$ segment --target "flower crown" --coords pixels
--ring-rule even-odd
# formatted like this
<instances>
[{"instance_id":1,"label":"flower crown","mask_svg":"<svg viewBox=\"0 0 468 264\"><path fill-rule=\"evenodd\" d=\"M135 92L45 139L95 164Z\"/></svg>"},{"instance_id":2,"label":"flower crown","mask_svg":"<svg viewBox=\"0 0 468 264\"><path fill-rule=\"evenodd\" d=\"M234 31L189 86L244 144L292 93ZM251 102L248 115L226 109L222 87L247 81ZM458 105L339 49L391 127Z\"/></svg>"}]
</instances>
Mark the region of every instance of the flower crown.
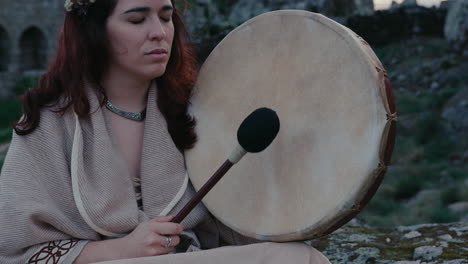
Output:
<instances>
[{"instance_id":1,"label":"flower crown","mask_svg":"<svg viewBox=\"0 0 468 264\"><path fill-rule=\"evenodd\" d=\"M67 12L71 12L74 9L78 9L82 10L86 15L86 11L88 7L89 6L94 3L95 3L96 0L73 0L75 1L70 0L66 0L64 6Z\"/></svg>"}]
</instances>

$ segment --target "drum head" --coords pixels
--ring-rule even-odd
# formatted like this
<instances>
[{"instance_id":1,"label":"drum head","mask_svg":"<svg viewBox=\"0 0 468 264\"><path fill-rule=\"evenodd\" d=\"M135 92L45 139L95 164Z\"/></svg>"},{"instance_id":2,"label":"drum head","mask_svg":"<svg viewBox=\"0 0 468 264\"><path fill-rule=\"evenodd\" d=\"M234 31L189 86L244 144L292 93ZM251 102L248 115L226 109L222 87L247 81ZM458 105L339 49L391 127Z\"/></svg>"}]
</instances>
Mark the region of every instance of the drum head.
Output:
<instances>
[{"instance_id":1,"label":"drum head","mask_svg":"<svg viewBox=\"0 0 468 264\"><path fill-rule=\"evenodd\" d=\"M368 201L379 185L385 172L393 148L395 111L390 86L384 69L368 45L352 31L321 15L303 11L288 10L266 13L248 21L233 31L215 48L202 67L197 83L190 111L197 119L196 130L199 140L194 149L186 152L186 160L189 176L197 191L225 160L237 142L236 133L240 124L246 116L259 107L268 107L276 111L280 119L281 129L276 139L265 151L255 154L249 153L224 176L203 201L212 214L229 227L244 235L264 240L277 241L305 240L330 233L351 219Z\"/></svg>"}]
</instances>

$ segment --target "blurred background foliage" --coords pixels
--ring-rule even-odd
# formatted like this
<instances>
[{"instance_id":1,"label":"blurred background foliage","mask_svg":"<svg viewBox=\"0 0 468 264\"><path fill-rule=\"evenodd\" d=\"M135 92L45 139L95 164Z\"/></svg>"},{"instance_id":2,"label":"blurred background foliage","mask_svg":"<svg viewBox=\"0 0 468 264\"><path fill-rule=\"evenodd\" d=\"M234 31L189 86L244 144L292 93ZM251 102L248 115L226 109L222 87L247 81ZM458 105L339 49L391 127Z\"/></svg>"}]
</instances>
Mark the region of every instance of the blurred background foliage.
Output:
<instances>
[{"instance_id":1,"label":"blurred background foliage","mask_svg":"<svg viewBox=\"0 0 468 264\"><path fill-rule=\"evenodd\" d=\"M457 125L457 121L443 116L454 106L453 101L461 96L461 92L467 88L468 75L462 72L468 68L466 59L452 52L447 41L442 38L427 38L421 37L391 43L385 46L375 49L376 53L388 70L392 81L397 109L399 116L396 141L391 165L380 188L369 204L357 218L366 223L378 226L410 225L425 223L443 223L459 221L467 221L466 202L468 202L468 142L466 132L454 131L452 126Z\"/></svg>"}]
</instances>

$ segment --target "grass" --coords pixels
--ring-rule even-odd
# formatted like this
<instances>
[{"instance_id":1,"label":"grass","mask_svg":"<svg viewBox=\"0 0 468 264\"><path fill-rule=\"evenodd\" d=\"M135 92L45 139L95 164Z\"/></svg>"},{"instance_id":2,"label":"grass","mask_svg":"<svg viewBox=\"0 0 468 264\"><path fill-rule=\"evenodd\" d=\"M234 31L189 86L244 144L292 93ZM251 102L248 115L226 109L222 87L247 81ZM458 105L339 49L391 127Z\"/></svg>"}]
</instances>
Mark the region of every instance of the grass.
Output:
<instances>
[{"instance_id":1,"label":"grass","mask_svg":"<svg viewBox=\"0 0 468 264\"><path fill-rule=\"evenodd\" d=\"M37 84L37 78L31 77L24 77L14 86L13 91L16 97L7 99L0 99L0 142L5 142L5 140L9 138L8 134L4 130L11 127L12 123L18 121L21 116L22 112L21 108L21 104L19 100L19 96L29 89ZM10 132L9 132L11 137L11 130Z\"/></svg>"},{"instance_id":2,"label":"grass","mask_svg":"<svg viewBox=\"0 0 468 264\"><path fill-rule=\"evenodd\" d=\"M436 208L431 208L431 212L427 215L429 215L429 222L432 223L446 223L455 222L459 220L459 215L452 212L446 207L438 207Z\"/></svg>"},{"instance_id":3,"label":"grass","mask_svg":"<svg viewBox=\"0 0 468 264\"><path fill-rule=\"evenodd\" d=\"M460 90L460 87L452 87L435 93L428 91L421 91L417 93L411 91L407 91L395 90L394 92L396 107L400 115L404 115L409 114L422 112L426 111L430 109L440 109L443 105L443 104Z\"/></svg>"},{"instance_id":4,"label":"grass","mask_svg":"<svg viewBox=\"0 0 468 264\"><path fill-rule=\"evenodd\" d=\"M426 223L442 223L458 221L462 215L453 212L448 209L448 205L462 201L468 201L468 187L465 183L468 179L468 164L462 163L454 163L451 157L461 157L466 151L466 143L460 143L460 139L451 138L447 133L445 128L450 124L441 117L441 111L445 105L463 86L464 77L458 77L448 83L448 87L434 91L420 88L416 90L394 88L395 101L400 120L398 125L394 151L391 165L380 187L370 202L357 217L371 225L382 226L408 225ZM420 64L431 62L431 58L445 56L447 52L447 46L444 40L427 40L422 44L416 43L419 54L412 54L408 49L411 43L396 43L375 51L385 65L391 65L387 69L391 75L412 74L412 78L417 80L417 74L424 74L425 69ZM452 67L457 64L449 65L445 62L440 66L444 69ZM405 55L398 55L402 52L409 52L408 57L404 59ZM416 71L417 66L422 70Z\"/></svg>"},{"instance_id":5,"label":"grass","mask_svg":"<svg viewBox=\"0 0 468 264\"><path fill-rule=\"evenodd\" d=\"M398 157L390 167L379 189L368 205L358 217L371 225L384 226L390 226L406 224L435 223L444 223L458 220L460 216L449 211L448 205L461 201L468 201L467 187L464 183L468 178L468 164L453 165L448 158L452 154L463 150L442 133L431 133L432 137L422 137L416 130L414 133L398 134L395 148L394 157ZM436 190L422 195L422 190ZM405 208L410 201L414 201L411 208Z\"/></svg>"},{"instance_id":6,"label":"grass","mask_svg":"<svg viewBox=\"0 0 468 264\"><path fill-rule=\"evenodd\" d=\"M18 99L12 99L8 100L4 100L0 100L0 143L8 142L11 138L12 123L18 121L21 116L21 105Z\"/></svg>"},{"instance_id":7,"label":"grass","mask_svg":"<svg viewBox=\"0 0 468 264\"><path fill-rule=\"evenodd\" d=\"M2 144L6 143L10 141L12 136L12 129L8 128L5 128L0 130L0 144Z\"/></svg>"},{"instance_id":8,"label":"grass","mask_svg":"<svg viewBox=\"0 0 468 264\"><path fill-rule=\"evenodd\" d=\"M441 200L443 204L447 205L461 200L460 198L459 189L455 186L451 186L446 188L441 192Z\"/></svg>"},{"instance_id":9,"label":"grass","mask_svg":"<svg viewBox=\"0 0 468 264\"><path fill-rule=\"evenodd\" d=\"M12 130L11 123L16 121L20 118L21 114L21 108L20 104L18 100L0 100L0 145L10 142L12 135ZM0 171L3 165L4 153L0 153Z\"/></svg>"},{"instance_id":10,"label":"grass","mask_svg":"<svg viewBox=\"0 0 468 264\"><path fill-rule=\"evenodd\" d=\"M12 125L13 123L18 121L22 115L21 104L19 100L19 95L31 87L33 87L37 82L37 78L27 77L20 80L14 88L15 98L4 99L0 99L0 145L7 143L11 140L13 130ZM4 153L0 153L0 170L3 164Z\"/></svg>"},{"instance_id":11,"label":"grass","mask_svg":"<svg viewBox=\"0 0 468 264\"><path fill-rule=\"evenodd\" d=\"M468 201L467 186L463 184L468 178L468 164L453 165L449 158L452 154L462 151L452 140L438 130L439 124L431 117L426 124L426 133L417 130L412 133L398 133L394 153L394 164L389 169L379 189L368 205L358 217L369 224L379 226L389 226L426 223L441 223L457 221L461 216L448 210L448 205L461 201ZM425 190L438 190L434 192L428 192L424 195L420 195ZM415 202L411 207L407 208L409 201Z\"/></svg>"},{"instance_id":12,"label":"grass","mask_svg":"<svg viewBox=\"0 0 468 264\"><path fill-rule=\"evenodd\" d=\"M395 74L406 73L415 67L421 65L428 58L436 58L445 56L450 50L448 43L444 39L433 38L422 39L406 40L390 44L384 47L374 49L376 54L385 66L386 70L391 74Z\"/></svg>"}]
</instances>

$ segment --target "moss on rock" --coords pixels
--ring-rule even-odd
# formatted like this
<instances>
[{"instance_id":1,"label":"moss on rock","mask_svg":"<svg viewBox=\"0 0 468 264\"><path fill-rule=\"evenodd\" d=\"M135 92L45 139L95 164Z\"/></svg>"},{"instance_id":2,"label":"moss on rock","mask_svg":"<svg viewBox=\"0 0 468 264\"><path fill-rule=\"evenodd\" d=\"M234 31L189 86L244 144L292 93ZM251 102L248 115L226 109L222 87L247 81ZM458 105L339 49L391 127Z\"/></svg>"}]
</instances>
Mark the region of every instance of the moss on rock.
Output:
<instances>
[{"instance_id":1,"label":"moss on rock","mask_svg":"<svg viewBox=\"0 0 468 264\"><path fill-rule=\"evenodd\" d=\"M392 228L380 228L355 225L346 225L328 236L319 239L308 241L308 243L316 248L329 258L330 262L334 264L343 263L406 263L449 263L468 263L468 227L466 223L453 223L449 224L428 224L412 226L403 226ZM418 233L421 235L405 237L409 232Z\"/></svg>"}]
</instances>

